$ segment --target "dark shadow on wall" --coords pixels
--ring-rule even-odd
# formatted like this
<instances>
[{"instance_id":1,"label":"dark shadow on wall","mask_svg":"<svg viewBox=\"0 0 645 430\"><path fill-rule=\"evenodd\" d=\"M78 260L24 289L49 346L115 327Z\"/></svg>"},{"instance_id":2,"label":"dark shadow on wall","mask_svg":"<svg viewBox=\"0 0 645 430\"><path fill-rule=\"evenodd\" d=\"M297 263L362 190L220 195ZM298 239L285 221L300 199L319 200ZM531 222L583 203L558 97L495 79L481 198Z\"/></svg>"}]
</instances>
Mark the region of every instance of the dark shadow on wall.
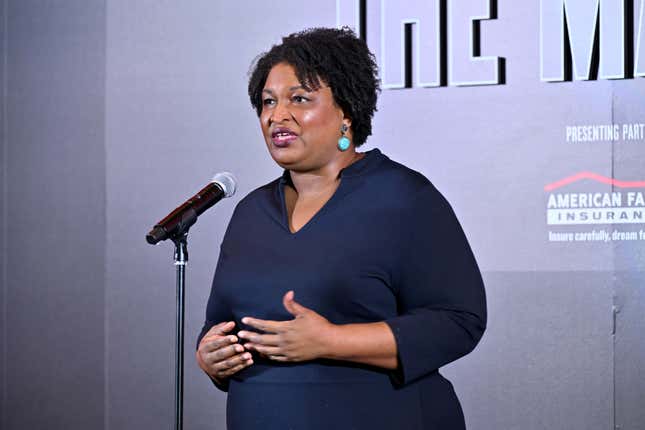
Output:
<instances>
[{"instance_id":1,"label":"dark shadow on wall","mask_svg":"<svg viewBox=\"0 0 645 430\"><path fill-rule=\"evenodd\" d=\"M105 76L106 10L104 1L45 2L37 0L5 0L3 33L4 82L11 83L3 89L3 141L2 201L3 205L2 256L5 273L3 281L3 331L2 430L39 429L100 429L104 427L105 368L104 364L105 264Z\"/></svg>"}]
</instances>

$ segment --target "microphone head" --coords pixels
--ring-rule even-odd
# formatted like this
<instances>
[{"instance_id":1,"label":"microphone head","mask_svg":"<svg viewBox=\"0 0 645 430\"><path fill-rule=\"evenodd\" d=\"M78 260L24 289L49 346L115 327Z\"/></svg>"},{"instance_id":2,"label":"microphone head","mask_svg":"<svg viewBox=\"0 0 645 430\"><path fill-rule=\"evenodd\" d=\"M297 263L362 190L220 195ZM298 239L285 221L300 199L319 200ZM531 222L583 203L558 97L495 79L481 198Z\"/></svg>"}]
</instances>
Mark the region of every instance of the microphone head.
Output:
<instances>
[{"instance_id":1,"label":"microphone head","mask_svg":"<svg viewBox=\"0 0 645 430\"><path fill-rule=\"evenodd\" d=\"M222 172L215 174L211 181L213 183L215 183L220 186L225 195L225 197L229 197L233 196L236 190L236 178L232 173L228 172Z\"/></svg>"}]
</instances>

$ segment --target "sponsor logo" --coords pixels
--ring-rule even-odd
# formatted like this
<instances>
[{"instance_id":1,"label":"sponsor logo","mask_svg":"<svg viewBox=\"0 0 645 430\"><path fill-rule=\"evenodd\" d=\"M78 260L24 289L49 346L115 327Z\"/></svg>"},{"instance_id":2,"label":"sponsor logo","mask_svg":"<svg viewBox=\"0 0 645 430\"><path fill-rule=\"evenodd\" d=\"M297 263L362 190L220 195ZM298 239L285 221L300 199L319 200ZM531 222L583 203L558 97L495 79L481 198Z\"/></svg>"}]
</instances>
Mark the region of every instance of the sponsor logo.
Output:
<instances>
[{"instance_id":1,"label":"sponsor logo","mask_svg":"<svg viewBox=\"0 0 645 430\"><path fill-rule=\"evenodd\" d=\"M591 172L581 172L546 185L543 190L547 192L546 199L546 222L551 229L557 226L604 225L629 225L645 223L645 181L628 181L615 179ZM598 241L602 242L619 241L645 240L645 232L642 228L638 230L624 231L613 229L598 228L584 231L548 231L548 238L549 242L587 242ZM589 191L589 182L611 186L611 191ZM580 181L586 186L583 191L574 192L566 191Z\"/></svg>"},{"instance_id":2,"label":"sponsor logo","mask_svg":"<svg viewBox=\"0 0 645 430\"><path fill-rule=\"evenodd\" d=\"M645 181L623 181L590 172L581 172L575 175L565 178L545 186L545 191L550 192L547 198L547 225L602 224L618 224L641 223L645 222ZM555 191L568 185L583 180L590 180L609 185L621 191L603 192L588 192L564 193Z\"/></svg>"}]
</instances>

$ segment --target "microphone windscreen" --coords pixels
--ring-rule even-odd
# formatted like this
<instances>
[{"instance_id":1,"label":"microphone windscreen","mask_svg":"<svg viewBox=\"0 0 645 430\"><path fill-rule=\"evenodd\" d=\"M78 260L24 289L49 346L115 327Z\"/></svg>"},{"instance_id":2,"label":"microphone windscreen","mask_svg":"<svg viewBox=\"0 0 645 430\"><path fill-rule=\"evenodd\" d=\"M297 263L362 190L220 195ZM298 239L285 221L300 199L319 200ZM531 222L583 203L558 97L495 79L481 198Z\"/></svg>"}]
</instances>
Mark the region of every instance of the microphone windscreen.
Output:
<instances>
[{"instance_id":1,"label":"microphone windscreen","mask_svg":"<svg viewBox=\"0 0 645 430\"><path fill-rule=\"evenodd\" d=\"M225 195L225 197L229 197L233 196L236 190L236 178L232 173L228 172L222 172L215 174L211 182L218 184L223 191Z\"/></svg>"}]
</instances>

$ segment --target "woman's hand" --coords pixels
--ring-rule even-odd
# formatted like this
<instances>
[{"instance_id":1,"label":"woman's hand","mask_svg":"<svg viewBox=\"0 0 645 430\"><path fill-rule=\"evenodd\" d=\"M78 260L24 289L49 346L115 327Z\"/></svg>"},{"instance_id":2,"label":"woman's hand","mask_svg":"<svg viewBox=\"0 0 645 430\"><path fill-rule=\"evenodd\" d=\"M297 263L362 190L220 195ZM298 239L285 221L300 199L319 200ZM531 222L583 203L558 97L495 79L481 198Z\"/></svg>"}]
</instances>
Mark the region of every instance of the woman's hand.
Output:
<instances>
[{"instance_id":1,"label":"woman's hand","mask_svg":"<svg viewBox=\"0 0 645 430\"><path fill-rule=\"evenodd\" d=\"M235 322L230 321L218 324L212 327L201 340L196 353L196 357L199 367L212 377L218 380L222 380L251 365L253 362L250 352L245 352L243 345L239 344L237 336L233 335L225 335L235 327Z\"/></svg>"},{"instance_id":2,"label":"woman's hand","mask_svg":"<svg viewBox=\"0 0 645 430\"><path fill-rule=\"evenodd\" d=\"M246 317L242 318L243 323L265 333L261 334L245 330L238 332L239 337L246 340L244 347L250 350L254 350L272 360L286 362L294 362L326 357L329 352L330 339L336 326L318 313L295 302L293 291L288 291L283 298L283 304L287 311L294 316L294 319L286 321L272 321Z\"/></svg>"}]
</instances>

